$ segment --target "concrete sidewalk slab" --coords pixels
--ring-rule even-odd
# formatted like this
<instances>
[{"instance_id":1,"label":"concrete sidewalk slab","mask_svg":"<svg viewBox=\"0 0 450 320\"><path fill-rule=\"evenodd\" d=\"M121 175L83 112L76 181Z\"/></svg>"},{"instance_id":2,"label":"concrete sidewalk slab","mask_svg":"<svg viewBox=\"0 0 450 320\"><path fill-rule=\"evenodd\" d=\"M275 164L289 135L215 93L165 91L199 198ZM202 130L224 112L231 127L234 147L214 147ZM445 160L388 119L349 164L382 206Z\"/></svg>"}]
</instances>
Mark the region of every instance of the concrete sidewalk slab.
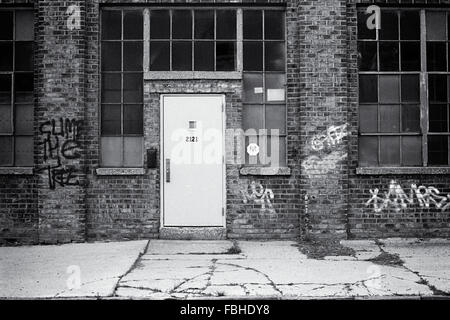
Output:
<instances>
[{"instance_id":1,"label":"concrete sidewalk slab","mask_svg":"<svg viewBox=\"0 0 450 320\"><path fill-rule=\"evenodd\" d=\"M145 248L149 241L132 241L128 242L90 243L41 246L11 247L0 247L0 297L17 298L26 298L35 297L44 298L67 297L83 297L108 296L112 295L119 278L128 271Z\"/></svg>"},{"instance_id":2,"label":"concrete sidewalk slab","mask_svg":"<svg viewBox=\"0 0 450 320\"><path fill-rule=\"evenodd\" d=\"M151 240L147 252L146 256L151 255L158 255L165 254L163 255L182 254L225 254L228 250L232 248L234 242L226 240Z\"/></svg>"}]
</instances>

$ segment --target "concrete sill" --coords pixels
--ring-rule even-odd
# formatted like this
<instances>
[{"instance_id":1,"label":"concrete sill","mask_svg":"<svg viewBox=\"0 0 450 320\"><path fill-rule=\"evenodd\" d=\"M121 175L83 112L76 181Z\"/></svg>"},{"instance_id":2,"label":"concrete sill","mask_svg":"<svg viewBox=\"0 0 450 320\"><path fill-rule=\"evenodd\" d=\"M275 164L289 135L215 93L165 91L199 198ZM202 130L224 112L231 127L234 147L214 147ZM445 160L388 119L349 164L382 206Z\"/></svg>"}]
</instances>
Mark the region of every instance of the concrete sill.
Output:
<instances>
[{"instance_id":1,"label":"concrete sill","mask_svg":"<svg viewBox=\"0 0 450 320\"><path fill-rule=\"evenodd\" d=\"M96 171L96 175L101 176L124 176L141 175L145 175L145 169L143 168L97 168Z\"/></svg>"},{"instance_id":2,"label":"concrete sill","mask_svg":"<svg viewBox=\"0 0 450 320\"><path fill-rule=\"evenodd\" d=\"M144 80L172 80L195 79L219 79L217 80L224 79L238 80L242 79L242 73L234 71L235 72L231 72L199 71L177 71L165 72L152 71L144 73Z\"/></svg>"},{"instance_id":3,"label":"concrete sill","mask_svg":"<svg viewBox=\"0 0 450 320\"><path fill-rule=\"evenodd\" d=\"M450 174L450 167L360 167L356 168L356 175L389 175L418 174L429 174L433 175Z\"/></svg>"},{"instance_id":4,"label":"concrete sill","mask_svg":"<svg viewBox=\"0 0 450 320\"><path fill-rule=\"evenodd\" d=\"M34 168L32 167L0 167L0 175L33 175L34 173Z\"/></svg>"},{"instance_id":5,"label":"concrete sill","mask_svg":"<svg viewBox=\"0 0 450 320\"><path fill-rule=\"evenodd\" d=\"M267 167L249 166L245 166L240 169L240 174L243 175L253 175L274 176L287 176L291 174L291 169L288 167Z\"/></svg>"}]
</instances>

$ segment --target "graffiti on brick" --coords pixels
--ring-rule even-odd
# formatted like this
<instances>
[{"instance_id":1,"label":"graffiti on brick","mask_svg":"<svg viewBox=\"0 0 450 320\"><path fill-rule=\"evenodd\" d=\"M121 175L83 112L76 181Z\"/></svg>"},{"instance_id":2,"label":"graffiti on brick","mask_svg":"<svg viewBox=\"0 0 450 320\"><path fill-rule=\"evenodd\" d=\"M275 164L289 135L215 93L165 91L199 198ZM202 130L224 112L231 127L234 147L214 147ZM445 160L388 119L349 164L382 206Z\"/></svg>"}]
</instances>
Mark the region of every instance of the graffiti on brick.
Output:
<instances>
[{"instance_id":1,"label":"graffiti on brick","mask_svg":"<svg viewBox=\"0 0 450 320\"><path fill-rule=\"evenodd\" d=\"M44 167L38 168L38 172L46 171L48 175L49 185L50 189L55 189L56 185L60 185L62 187L80 185L80 182L77 177L77 169L73 166L67 165L63 165L63 160L73 160L81 158L81 145L80 138L82 122L81 120L59 118L50 120L43 123L39 126L39 132L42 138L38 145L42 146L43 150Z\"/></svg>"},{"instance_id":2,"label":"graffiti on brick","mask_svg":"<svg viewBox=\"0 0 450 320\"><path fill-rule=\"evenodd\" d=\"M260 205L262 209L266 209L266 205L269 209L273 209L273 206L270 200L274 198L274 194L272 190L268 188L264 188L264 187L261 183L257 183L254 181L252 181L246 190L240 190L243 197L243 203L247 204L252 202L257 205Z\"/></svg>"},{"instance_id":3,"label":"graffiti on brick","mask_svg":"<svg viewBox=\"0 0 450 320\"><path fill-rule=\"evenodd\" d=\"M423 208L430 208L434 207L446 211L450 206L450 194L444 195L436 188L432 186L418 186L415 184L411 184L409 193L405 192L401 185L395 180L391 180L387 192L380 193L380 190L377 188L369 190L371 197L366 203L366 206L372 206L375 212L380 212L384 209L393 209L397 212L416 204Z\"/></svg>"},{"instance_id":4,"label":"graffiti on brick","mask_svg":"<svg viewBox=\"0 0 450 320\"><path fill-rule=\"evenodd\" d=\"M326 174L331 171L335 169L340 161L347 158L347 152L336 151L322 157L314 155L308 157L302 162L302 166L306 173L311 175L316 174Z\"/></svg>"},{"instance_id":5,"label":"graffiti on brick","mask_svg":"<svg viewBox=\"0 0 450 320\"><path fill-rule=\"evenodd\" d=\"M332 147L342 142L343 138L348 135L347 128L348 124L344 124L339 126L331 126L325 131L319 134L314 136L311 140L311 146L313 150L318 151L323 150L327 146Z\"/></svg>"},{"instance_id":6,"label":"graffiti on brick","mask_svg":"<svg viewBox=\"0 0 450 320\"><path fill-rule=\"evenodd\" d=\"M81 18L80 7L77 5L72 5L67 8L66 13L68 15L67 20L67 28L70 30L75 30L73 29L79 30L81 27Z\"/></svg>"}]
</instances>

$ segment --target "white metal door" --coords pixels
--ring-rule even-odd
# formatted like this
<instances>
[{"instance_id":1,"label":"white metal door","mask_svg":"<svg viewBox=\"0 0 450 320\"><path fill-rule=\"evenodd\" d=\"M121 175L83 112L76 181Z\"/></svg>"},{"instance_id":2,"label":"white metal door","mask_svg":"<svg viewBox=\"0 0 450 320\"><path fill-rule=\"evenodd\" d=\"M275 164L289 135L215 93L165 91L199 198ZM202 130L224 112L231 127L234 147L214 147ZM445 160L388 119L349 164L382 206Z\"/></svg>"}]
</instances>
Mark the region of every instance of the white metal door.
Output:
<instances>
[{"instance_id":1,"label":"white metal door","mask_svg":"<svg viewBox=\"0 0 450 320\"><path fill-rule=\"evenodd\" d=\"M220 95L162 95L163 149L161 164L161 175L163 190L163 226L224 226L223 205L224 199L224 133L224 117L223 112L224 96Z\"/></svg>"}]
</instances>

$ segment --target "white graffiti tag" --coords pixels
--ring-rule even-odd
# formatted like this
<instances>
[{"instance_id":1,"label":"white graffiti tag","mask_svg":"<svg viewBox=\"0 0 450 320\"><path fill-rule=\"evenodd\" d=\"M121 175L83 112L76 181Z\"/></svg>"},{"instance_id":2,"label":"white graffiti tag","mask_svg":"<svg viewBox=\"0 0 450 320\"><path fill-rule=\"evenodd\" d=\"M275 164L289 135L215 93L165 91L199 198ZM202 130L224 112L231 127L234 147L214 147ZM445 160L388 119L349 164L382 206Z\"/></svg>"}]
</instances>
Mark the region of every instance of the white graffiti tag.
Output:
<instances>
[{"instance_id":1,"label":"white graffiti tag","mask_svg":"<svg viewBox=\"0 0 450 320\"><path fill-rule=\"evenodd\" d=\"M334 152L330 154L322 158L322 159L317 156L309 156L306 160L302 162L302 166L307 174L325 174L332 170L336 169L338 162L347 158L347 153L343 152Z\"/></svg>"},{"instance_id":2,"label":"white graffiti tag","mask_svg":"<svg viewBox=\"0 0 450 320\"><path fill-rule=\"evenodd\" d=\"M326 132L317 135L312 138L311 142L311 146L313 150L318 151L322 150L326 146L333 146L342 142L342 139L348 135L347 128L348 124L344 124L339 126L332 126L327 129Z\"/></svg>"},{"instance_id":3,"label":"white graffiti tag","mask_svg":"<svg viewBox=\"0 0 450 320\"><path fill-rule=\"evenodd\" d=\"M375 212L381 212L383 209L392 208L397 212L407 208L408 206L414 204L414 199L417 198L417 201L420 207L430 208L430 204L443 211L447 210L450 206L450 193L446 196L440 195L440 191L436 188L432 186L427 187L423 186L416 187L418 186L412 183L409 195L407 195L399 183L394 180L391 180L389 185L388 192L384 192L384 196L379 196L379 189L377 188L369 190L371 197L366 203L366 207L372 205Z\"/></svg>"},{"instance_id":4,"label":"white graffiti tag","mask_svg":"<svg viewBox=\"0 0 450 320\"><path fill-rule=\"evenodd\" d=\"M248 192L248 187L246 191L241 190L241 192L243 197L243 201L246 205L249 201L261 206L262 210L266 208L266 204L271 210L273 207L270 199L274 199L274 195L271 189L265 188L259 183L252 181L250 185L250 189L251 193Z\"/></svg>"}]
</instances>

